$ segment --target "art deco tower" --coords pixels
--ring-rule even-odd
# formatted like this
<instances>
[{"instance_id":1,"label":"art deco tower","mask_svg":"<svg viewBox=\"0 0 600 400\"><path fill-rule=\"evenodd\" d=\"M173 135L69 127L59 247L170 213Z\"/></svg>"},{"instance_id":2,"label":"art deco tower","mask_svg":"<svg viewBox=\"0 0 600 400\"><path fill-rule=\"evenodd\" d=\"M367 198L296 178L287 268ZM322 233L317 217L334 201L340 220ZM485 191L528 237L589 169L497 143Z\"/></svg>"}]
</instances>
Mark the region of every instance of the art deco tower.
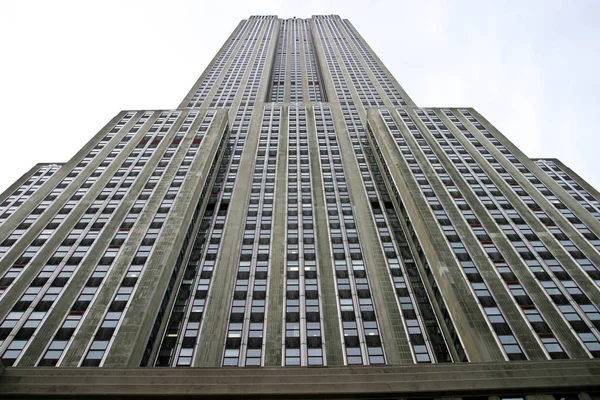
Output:
<instances>
[{"instance_id":1,"label":"art deco tower","mask_svg":"<svg viewBox=\"0 0 600 400\"><path fill-rule=\"evenodd\" d=\"M66 164L37 165L0 196L0 357L6 369L0 379L0 391L12 395L137 395L326 396L502 396L547 398L551 395L588 400L600 391L600 222L600 194L557 160L528 158L472 108L418 108L350 23L334 15L304 19L255 16L241 22L176 109L122 111ZM213 367L199 369L150 367Z\"/></svg>"}]
</instances>

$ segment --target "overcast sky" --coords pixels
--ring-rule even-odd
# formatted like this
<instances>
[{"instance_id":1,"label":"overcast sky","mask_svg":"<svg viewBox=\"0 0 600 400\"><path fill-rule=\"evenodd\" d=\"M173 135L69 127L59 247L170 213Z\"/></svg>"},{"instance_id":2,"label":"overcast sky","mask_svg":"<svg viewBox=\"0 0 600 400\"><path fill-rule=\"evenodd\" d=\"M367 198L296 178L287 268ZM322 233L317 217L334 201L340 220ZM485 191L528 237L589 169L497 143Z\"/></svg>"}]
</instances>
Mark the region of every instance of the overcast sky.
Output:
<instances>
[{"instance_id":1,"label":"overcast sky","mask_svg":"<svg viewBox=\"0 0 600 400\"><path fill-rule=\"evenodd\" d=\"M386 1L337 1L315 0L277 1L45 1L0 1L0 193L37 162L65 162L121 109L166 109L176 107L240 20L252 15L269 14L284 17L309 17L315 14L338 14L350 20L419 106L471 106L479 111L530 157L558 157L596 187L600 188L600 136L600 1Z\"/></svg>"}]
</instances>

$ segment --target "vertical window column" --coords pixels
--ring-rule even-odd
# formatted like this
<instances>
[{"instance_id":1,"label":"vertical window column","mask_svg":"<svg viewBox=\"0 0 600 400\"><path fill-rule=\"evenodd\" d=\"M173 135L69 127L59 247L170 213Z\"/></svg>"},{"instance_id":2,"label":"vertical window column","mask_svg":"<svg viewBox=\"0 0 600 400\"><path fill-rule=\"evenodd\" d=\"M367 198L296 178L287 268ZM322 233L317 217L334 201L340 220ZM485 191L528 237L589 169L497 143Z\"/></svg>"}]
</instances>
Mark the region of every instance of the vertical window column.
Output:
<instances>
[{"instance_id":1,"label":"vertical window column","mask_svg":"<svg viewBox=\"0 0 600 400\"><path fill-rule=\"evenodd\" d=\"M265 316L267 300L267 286L270 264L271 242L278 144L281 115L281 106L273 104L266 106L263 116L252 181L250 197L245 222L244 236L239 258L223 359L223 366L261 366L264 358L264 337L266 333Z\"/></svg>"},{"instance_id":2,"label":"vertical window column","mask_svg":"<svg viewBox=\"0 0 600 400\"><path fill-rule=\"evenodd\" d=\"M284 365L324 365L323 327L320 291L319 271L316 253L311 174L309 156L305 106L294 104L289 107L288 132L288 147L286 241L285 309L284 344Z\"/></svg>"}]
</instances>

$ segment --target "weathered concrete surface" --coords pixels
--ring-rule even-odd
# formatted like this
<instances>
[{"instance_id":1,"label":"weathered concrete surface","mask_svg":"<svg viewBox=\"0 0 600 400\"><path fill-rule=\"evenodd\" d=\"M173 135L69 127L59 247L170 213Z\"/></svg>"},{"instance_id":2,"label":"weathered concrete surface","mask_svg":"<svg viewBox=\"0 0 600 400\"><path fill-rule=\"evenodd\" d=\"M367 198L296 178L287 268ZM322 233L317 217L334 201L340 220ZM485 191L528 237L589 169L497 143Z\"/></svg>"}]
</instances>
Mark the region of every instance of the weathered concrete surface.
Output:
<instances>
[{"instance_id":1,"label":"weathered concrete surface","mask_svg":"<svg viewBox=\"0 0 600 400\"><path fill-rule=\"evenodd\" d=\"M280 398L371 398L421 396L453 396L482 395L533 394L596 391L600 389L600 360L567 360L562 361L438 364L425 364L377 367L269 368L113 368L109 369L65 368L7 368L4 375L0 377L0 392L5 399L25 397L46 398L92 398L99 396L146 398L172 397L189 398L263 398L267 397Z\"/></svg>"}]
</instances>

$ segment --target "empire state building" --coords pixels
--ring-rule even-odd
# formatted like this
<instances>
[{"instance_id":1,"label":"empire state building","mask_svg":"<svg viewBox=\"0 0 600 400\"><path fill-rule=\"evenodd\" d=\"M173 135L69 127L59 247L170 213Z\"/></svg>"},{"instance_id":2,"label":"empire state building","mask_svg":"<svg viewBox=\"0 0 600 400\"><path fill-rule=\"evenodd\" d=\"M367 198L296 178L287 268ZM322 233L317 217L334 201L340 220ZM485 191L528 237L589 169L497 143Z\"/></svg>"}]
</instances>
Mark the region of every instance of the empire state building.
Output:
<instances>
[{"instance_id":1,"label":"empire state building","mask_svg":"<svg viewBox=\"0 0 600 400\"><path fill-rule=\"evenodd\" d=\"M168 397L195 398L472 398L546 400L600 398L600 193L557 159L530 159L473 108L418 108L349 21L332 14L304 19L257 15L241 21L176 109L124 110L115 117L66 163L38 164L0 195L0 360L0 392L10 398Z\"/></svg>"}]
</instances>

